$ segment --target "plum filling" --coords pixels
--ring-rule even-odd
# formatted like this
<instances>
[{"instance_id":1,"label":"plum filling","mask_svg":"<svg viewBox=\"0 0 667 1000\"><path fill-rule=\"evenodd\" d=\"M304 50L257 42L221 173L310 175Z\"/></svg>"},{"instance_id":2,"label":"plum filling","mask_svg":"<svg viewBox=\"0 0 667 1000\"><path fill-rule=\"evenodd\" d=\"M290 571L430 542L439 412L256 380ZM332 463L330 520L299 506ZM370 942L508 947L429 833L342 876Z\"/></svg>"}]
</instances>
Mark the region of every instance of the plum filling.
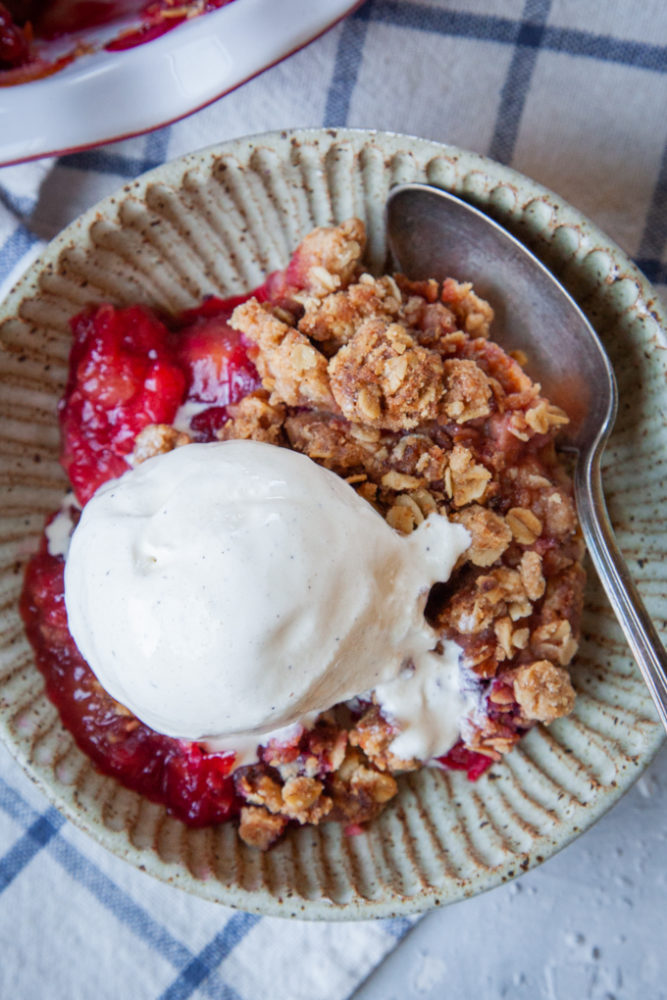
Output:
<instances>
[{"instance_id":1,"label":"plum filling","mask_svg":"<svg viewBox=\"0 0 667 1000\"><path fill-rule=\"evenodd\" d=\"M0 86L21 83L52 74L77 56L79 52L90 51L92 44L76 45L76 33L103 27L128 18L139 19L139 26L122 31L103 46L107 51L119 51L136 47L157 38L193 17L225 6L229 0L147 0L42 0L6 0L6 4L0 4ZM43 42L71 37L72 45L69 53L54 60L45 57Z\"/></svg>"}]
</instances>

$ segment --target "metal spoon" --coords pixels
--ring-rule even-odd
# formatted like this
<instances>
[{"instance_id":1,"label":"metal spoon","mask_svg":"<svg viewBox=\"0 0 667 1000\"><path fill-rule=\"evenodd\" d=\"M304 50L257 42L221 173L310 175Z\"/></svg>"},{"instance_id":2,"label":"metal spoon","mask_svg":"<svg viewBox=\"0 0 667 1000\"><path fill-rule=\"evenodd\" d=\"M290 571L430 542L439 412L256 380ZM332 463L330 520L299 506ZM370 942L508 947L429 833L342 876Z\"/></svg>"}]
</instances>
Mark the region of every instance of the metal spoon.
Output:
<instances>
[{"instance_id":1,"label":"metal spoon","mask_svg":"<svg viewBox=\"0 0 667 1000\"><path fill-rule=\"evenodd\" d=\"M590 556L667 730L667 654L640 598L616 542L604 499L600 470L600 459L616 416L617 392L613 369L591 325L565 289L531 252L488 216L450 193L426 185L406 184L393 188L385 205L389 247L399 270L410 278L447 277L474 281L476 291L490 302L495 311L494 337L506 350L523 350L530 360L529 366L548 398L566 411L571 419L560 438L561 447L577 452L574 489L580 523Z\"/></svg>"}]
</instances>

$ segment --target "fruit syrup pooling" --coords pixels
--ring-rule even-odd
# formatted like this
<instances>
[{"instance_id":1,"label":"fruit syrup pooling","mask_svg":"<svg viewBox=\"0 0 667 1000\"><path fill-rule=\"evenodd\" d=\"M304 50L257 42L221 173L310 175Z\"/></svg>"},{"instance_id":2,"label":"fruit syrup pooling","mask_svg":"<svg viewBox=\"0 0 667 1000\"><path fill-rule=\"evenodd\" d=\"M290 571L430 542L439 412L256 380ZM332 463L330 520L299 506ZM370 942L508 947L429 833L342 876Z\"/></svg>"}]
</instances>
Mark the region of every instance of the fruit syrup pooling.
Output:
<instances>
[{"instance_id":1,"label":"fruit syrup pooling","mask_svg":"<svg viewBox=\"0 0 667 1000\"><path fill-rule=\"evenodd\" d=\"M34 42L39 41L67 38L80 32L101 27L129 17L140 17L139 27L123 31L103 46L108 51L120 51L136 47L163 35L196 14L206 13L226 5L232 0L205 0L195 7L179 0L76 0L6 0L0 6L0 86L17 84L50 75L74 59L79 51L75 45L70 52L55 60L43 58Z\"/></svg>"},{"instance_id":2,"label":"fruit syrup pooling","mask_svg":"<svg viewBox=\"0 0 667 1000\"><path fill-rule=\"evenodd\" d=\"M125 473L137 434L150 423L171 423L182 402L193 402L204 406L191 422L191 435L198 441L216 441L216 431L227 421L227 407L261 386L242 335L227 325L234 307L251 296L278 303L302 286L300 262L296 254L286 270L272 274L254 293L225 300L209 297L201 306L182 315L169 327L141 305L118 309L108 304L80 314L71 321L73 336L68 383L59 411L62 440L61 461L79 501L84 505L102 483ZM230 773L235 759L232 753L208 753L197 744L164 736L144 725L105 692L78 651L68 629L64 597L64 557L50 555L44 537L40 550L28 564L20 608L39 668L45 677L47 694L58 708L64 724L97 768L153 801L164 803L170 813L192 826L204 826L231 818L240 808ZM466 771L473 781L493 762L487 757L468 750L460 743L439 761L449 768Z\"/></svg>"}]
</instances>

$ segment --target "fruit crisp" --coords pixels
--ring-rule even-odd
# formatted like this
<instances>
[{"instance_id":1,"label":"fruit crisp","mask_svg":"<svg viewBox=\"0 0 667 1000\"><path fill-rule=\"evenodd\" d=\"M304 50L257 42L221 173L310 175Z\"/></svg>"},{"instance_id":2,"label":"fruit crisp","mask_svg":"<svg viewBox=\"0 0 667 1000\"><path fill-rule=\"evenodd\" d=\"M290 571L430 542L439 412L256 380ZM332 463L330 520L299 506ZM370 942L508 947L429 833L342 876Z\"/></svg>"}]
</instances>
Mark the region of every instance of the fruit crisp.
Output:
<instances>
[{"instance_id":1,"label":"fruit crisp","mask_svg":"<svg viewBox=\"0 0 667 1000\"><path fill-rule=\"evenodd\" d=\"M248 844L267 850L291 824L341 821L353 832L377 815L398 791L396 776L429 763L466 771L473 780L511 749L529 728L570 713L575 697L567 668L577 649L583 590L582 546L568 473L554 446L567 415L543 397L520 363L489 339L494 313L468 283L375 276L364 271L365 229L358 219L313 231L300 244L285 270L274 273L250 296L224 301L213 298L176 321L164 322L144 308L105 305L75 318L69 383L60 410L64 466L80 503L85 503L101 483L152 456L198 441L250 439L296 450L345 479L400 534L408 534L437 511L467 528L472 541L447 582L433 586L424 614L440 636L460 646L463 683L474 707L463 721L459 742L438 761L401 760L390 750L398 731L372 696L333 707L283 741L269 740L251 765L235 767L233 753L208 753L206 747L154 733L102 690L69 637L63 599L63 556L44 545L28 568L21 609L50 695L82 748L99 766L194 826L238 817L240 837Z\"/></svg>"}]
</instances>

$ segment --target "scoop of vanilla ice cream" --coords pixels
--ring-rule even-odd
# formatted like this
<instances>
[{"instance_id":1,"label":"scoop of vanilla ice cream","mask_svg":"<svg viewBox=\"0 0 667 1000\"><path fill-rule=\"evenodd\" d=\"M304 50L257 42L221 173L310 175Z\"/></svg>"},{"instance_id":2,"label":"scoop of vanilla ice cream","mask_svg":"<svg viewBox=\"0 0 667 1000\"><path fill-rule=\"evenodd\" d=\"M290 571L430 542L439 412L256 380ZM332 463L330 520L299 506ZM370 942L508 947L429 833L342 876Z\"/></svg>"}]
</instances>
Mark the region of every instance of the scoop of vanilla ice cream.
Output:
<instances>
[{"instance_id":1,"label":"scoop of vanilla ice cream","mask_svg":"<svg viewBox=\"0 0 667 1000\"><path fill-rule=\"evenodd\" d=\"M189 445L152 458L102 487L86 505L71 540L65 568L65 596L70 632L104 688L153 729L169 735L233 748L249 737L256 744L268 733L300 721L341 702L401 678L436 646L438 638L422 615L428 592L434 581L444 581L470 540L466 529L432 513L410 536L402 537L342 479L294 451L248 440Z\"/></svg>"}]
</instances>

